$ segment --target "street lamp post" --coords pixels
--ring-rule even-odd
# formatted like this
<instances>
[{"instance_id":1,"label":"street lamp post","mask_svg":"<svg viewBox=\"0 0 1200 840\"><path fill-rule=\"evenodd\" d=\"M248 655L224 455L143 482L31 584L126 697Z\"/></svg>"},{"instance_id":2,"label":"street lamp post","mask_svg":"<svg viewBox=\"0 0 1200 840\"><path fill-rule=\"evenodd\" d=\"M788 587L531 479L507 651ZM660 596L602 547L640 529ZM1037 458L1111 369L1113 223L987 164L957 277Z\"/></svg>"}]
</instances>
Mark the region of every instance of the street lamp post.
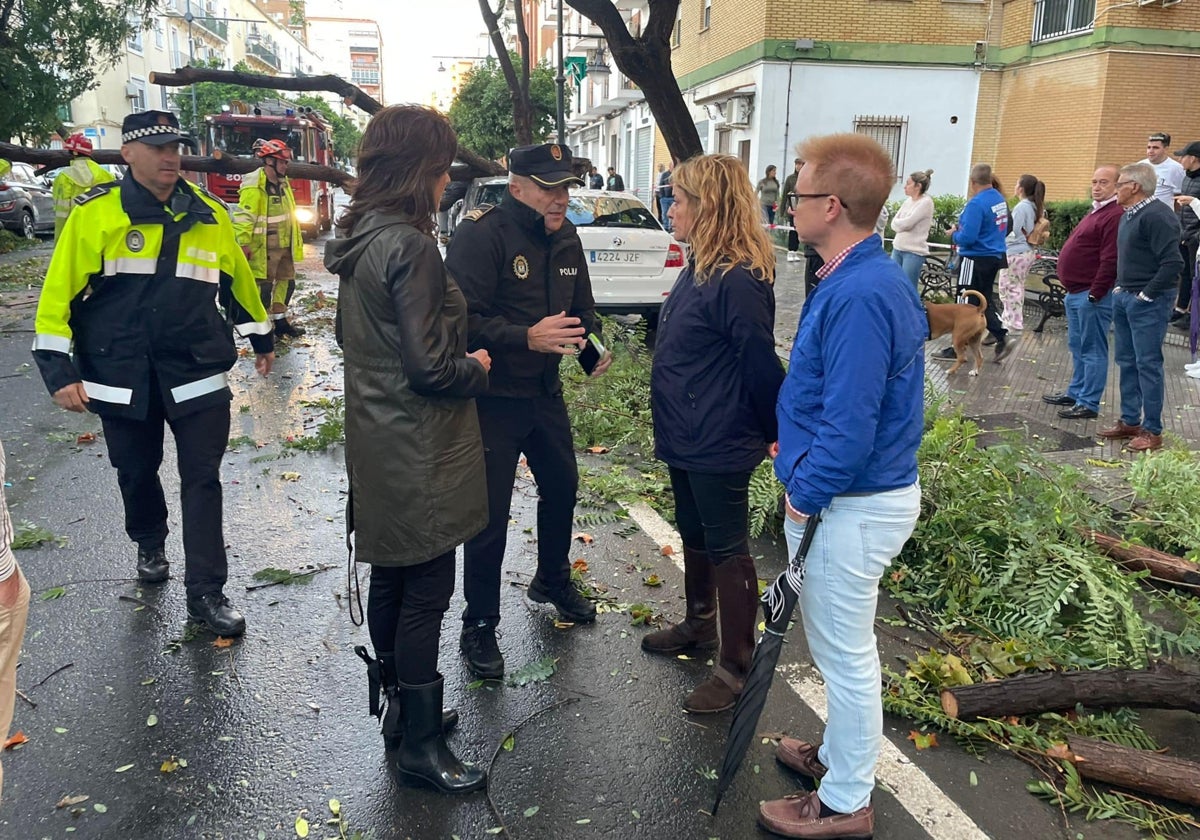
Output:
<instances>
[{"instance_id":1,"label":"street lamp post","mask_svg":"<svg viewBox=\"0 0 1200 840\"><path fill-rule=\"evenodd\" d=\"M557 73L556 77L557 95L556 127L557 131L557 139L559 144L565 145L565 85L563 15L563 5L566 0L557 0Z\"/></svg>"}]
</instances>

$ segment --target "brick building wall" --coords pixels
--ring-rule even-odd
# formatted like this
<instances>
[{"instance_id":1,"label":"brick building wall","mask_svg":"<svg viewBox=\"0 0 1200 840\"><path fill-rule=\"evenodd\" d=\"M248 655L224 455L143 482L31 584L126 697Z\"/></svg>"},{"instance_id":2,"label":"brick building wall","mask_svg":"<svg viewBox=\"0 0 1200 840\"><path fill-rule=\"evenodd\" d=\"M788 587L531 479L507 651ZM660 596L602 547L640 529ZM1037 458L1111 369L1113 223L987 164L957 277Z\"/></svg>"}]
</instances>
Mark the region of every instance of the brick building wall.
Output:
<instances>
[{"instance_id":1,"label":"brick building wall","mask_svg":"<svg viewBox=\"0 0 1200 840\"><path fill-rule=\"evenodd\" d=\"M773 0L768 7L767 28L770 37L781 38L808 37L821 40L874 43L932 44L945 45L973 44L984 37L988 13L987 4L970 0L805 0Z\"/></svg>"}]
</instances>

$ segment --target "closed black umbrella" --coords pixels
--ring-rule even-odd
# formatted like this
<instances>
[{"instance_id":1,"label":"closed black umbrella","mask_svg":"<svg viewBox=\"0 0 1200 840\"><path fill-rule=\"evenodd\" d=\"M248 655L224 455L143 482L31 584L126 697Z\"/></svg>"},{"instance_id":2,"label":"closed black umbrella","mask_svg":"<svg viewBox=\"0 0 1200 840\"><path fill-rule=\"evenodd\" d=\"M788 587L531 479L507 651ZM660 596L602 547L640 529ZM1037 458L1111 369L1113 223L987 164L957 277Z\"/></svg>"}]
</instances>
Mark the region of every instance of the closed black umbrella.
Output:
<instances>
[{"instance_id":1,"label":"closed black umbrella","mask_svg":"<svg viewBox=\"0 0 1200 840\"><path fill-rule=\"evenodd\" d=\"M805 560L820 518L819 512L809 518L797 553L788 566L765 591L761 600L766 621L765 630L755 650L750 670L733 712L727 744L717 783L717 791L711 814L716 814L723 796L740 766L761 716L780 655L783 641L803 585Z\"/></svg>"}]
</instances>

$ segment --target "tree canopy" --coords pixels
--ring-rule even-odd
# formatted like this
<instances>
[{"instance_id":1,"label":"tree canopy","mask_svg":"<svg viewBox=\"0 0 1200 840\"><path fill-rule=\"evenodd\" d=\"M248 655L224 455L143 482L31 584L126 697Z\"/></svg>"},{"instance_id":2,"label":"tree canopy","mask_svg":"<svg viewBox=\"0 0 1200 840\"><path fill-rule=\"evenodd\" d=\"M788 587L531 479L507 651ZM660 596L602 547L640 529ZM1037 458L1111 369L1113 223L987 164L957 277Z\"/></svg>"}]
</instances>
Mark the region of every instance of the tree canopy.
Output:
<instances>
[{"instance_id":1,"label":"tree canopy","mask_svg":"<svg viewBox=\"0 0 1200 840\"><path fill-rule=\"evenodd\" d=\"M98 76L111 66L124 51L128 37L145 26L158 0L74 0L68 4L58 0L0 0L0 121L0 140L17 137L26 142L44 142L61 124L59 109L95 86Z\"/></svg>"},{"instance_id":2,"label":"tree canopy","mask_svg":"<svg viewBox=\"0 0 1200 840\"><path fill-rule=\"evenodd\" d=\"M497 60L489 59L478 64L468 72L447 114L462 144L487 158L496 159L504 155L517 143L513 117L513 105L509 87ZM544 64L532 69L529 89L532 108L532 142L543 142L553 129L556 109L556 94L553 74L549 67ZM515 53L510 53L514 65L520 60Z\"/></svg>"}]
</instances>

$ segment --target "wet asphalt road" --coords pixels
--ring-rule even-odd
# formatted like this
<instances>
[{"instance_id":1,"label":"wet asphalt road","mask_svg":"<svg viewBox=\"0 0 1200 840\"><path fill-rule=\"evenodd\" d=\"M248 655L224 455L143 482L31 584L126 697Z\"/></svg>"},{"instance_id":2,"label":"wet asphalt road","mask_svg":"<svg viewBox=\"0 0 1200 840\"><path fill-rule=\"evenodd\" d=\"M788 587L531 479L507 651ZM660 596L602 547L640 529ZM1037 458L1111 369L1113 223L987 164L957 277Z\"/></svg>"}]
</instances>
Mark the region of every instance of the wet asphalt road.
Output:
<instances>
[{"instance_id":1,"label":"wet asphalt road","mask_svg":"<svg viewBox=\"0 0 1200 840\"><path fill-rule=\"evenodd\" d=\"M32 704L18 700L14 724L30 741L5 755L5 801L0 810L0 838L290 838L300 815L312 822L312 837L338 837L326 803L338 799L350 830L375 838L487 838L503 826L513 838L742 838L766 836L753 825L758 802L796 790L799 780L773 762L771 748L756 741L717 818L707 815L729 716L693 720L681 712L678 701L708 673L706 662L648 658L637 645L643 632L622 613L604 613L594 626L556 629L549 609L526 601L520 584L533 572L533 488L527 476L518 476L506 572L501 646L511 671L550 655L558 670L548 681L521 688L498 685L473 689L457 654L459 598L446 616L442 660L448 702L463 715L450 743L462 757L491 768L490 793L451 798L399 785L388 769L374 721L366 716L366 680L352 647L370 641L349 619L343 538L344 471L340 450L276 459L281 438L311 429L321 412L303 402L340 394L341 366L328 326L328 310L304 318L316 331L280 359L270 379L258 380L245 359L236 367L233 430L267 445L233 450L225 459L226 535L231 554L230 596L249 618L247 636L228 648L214 648L212 636L185 634L181 568L163 588L140 588L133 577L134 553L123 532L117 484L101 443L76 445L75 435L100 429L96 418L55 411L29 361L30 333L11 317L0 325L0 412L0 434L9 453L10 500L16 520L32 520L64 538L66 544L18 554L35 594L17 682ZM996 752L979 761L949 742L919 754L907 740L908 722L888 718L887 735L908 761L924 770L987 835L1001 840L1040 838L1132 838L1129 828L1071 820L1023 791L1030 769ZM593 544L575 543L575 554L618 603L645 602L674 620L682 613L682 574L645 533L623 522L591 530ZM786 684L784 676L812 673L801 636L792 634L760 730L817 739L820 719ZM875 796L879 840L951 837L938 814L914 818L882 787ZM297 569L307 564L332 564L305 586L277 586L247 592L254 572L268 566ZM163 473L172 514L169 556L179 560L178 481L170 448ZM781 266L781 341L791 337L784 317L802 277L795 264ZM319 268L319 243L304 264L300 294L337 287ZM907 631L881 637L885 660L923 645L921 637ZM1194 727L1194 716L1164 716L1158 728L1165 741ZM780 547L764 544L759 577L772 578L784 565ZM658 573L667 585L651 590L641 580ZM89 796L77 806L54 807L67 796ZM512 751L496 748L515 729Z\"/></svg>"}]
</instances>

